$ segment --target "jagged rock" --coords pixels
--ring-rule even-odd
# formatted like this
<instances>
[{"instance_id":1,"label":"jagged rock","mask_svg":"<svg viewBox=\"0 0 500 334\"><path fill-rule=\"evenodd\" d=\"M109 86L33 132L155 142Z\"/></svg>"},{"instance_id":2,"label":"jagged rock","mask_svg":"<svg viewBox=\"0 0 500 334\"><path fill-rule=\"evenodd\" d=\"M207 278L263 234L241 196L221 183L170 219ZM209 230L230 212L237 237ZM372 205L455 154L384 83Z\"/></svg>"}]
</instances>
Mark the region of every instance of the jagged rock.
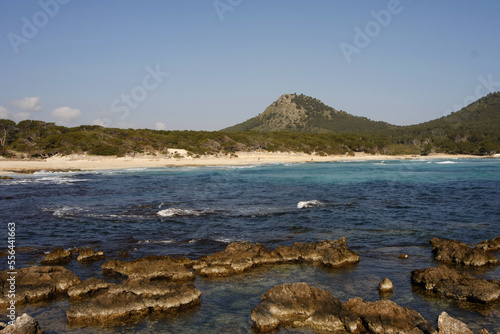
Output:
<instances>
[{"instance_id":1,"label":"jagged rock","mask_svg":"<svg viewBox=\"0 0 500 334\"><path fill-rule=\"evenodd\" d=\"M473 277L467 274L445 267L438 268L433 268L421 269L412 271L411 275L412 283L424 286L426 290L429 290L445 297L460 300L479 303L490 303L500 300L500 281L487 280Z\"/></svg>"},{"instance_id":2,"label":"jagged rock","mask_svg":"<svg viewBox=\"0 0 500 334\"><path fill-rule=\"evenodd\" d=\"M81 251L79 256L77 257L77 261L82 262L87 262L100 260L106 258L104 252L100 251L95 252L93 249L85 249Z\"/></svg>"},{"instance_id":3,"label":"jagged rock","mask_svg":"<svg viewBox=\"0 0 500 334\"><path fill-rule=\"evenodd\" d=\"M48 254L46 256L41 262L41 264L46 265L54 265L67 263L71 260L72 256L72 252L65 250L61 247L58 247L52 251Z\"/></svg>"},{"instance_id":4,"label":"jagged rock","mask_svg":"<svg viewBox=\"0 0 500 334\"><path fill-rule=\"evenodd\" d=\"M195 275L189 270L192 266L192 261L187 258L176 258L168 256L147 256L147 257L128 262L126 261L112 260L108 261L101 266L105 273L118 273L126 276L131 279L141 278L144 279L162 279L176 281L195 280Z\"/></svg>"},{"instance_id":5,"label":"jagged rock","mask_svg":"<svg viewBox=\"0 0 500 334\"><path fill-rule=\"evenodd\" d=\"M476 247L476 248L481 249L483 249L487 251L491 251L500 250L500 237L496 237L490 241L486 240L479 243Z\"/></svg>"},{"instance_id":6,"label":"jagged rock","mask_svg":"<svg viewBox=\"0 0 500 334\"><path fill-rule=\"evenodd\" d=\"M200 291L192 284L183 284L172 282L162 281L151 281L139 279L129 280L117 285L111 283L107 288L102 288L86 301L72 305L70 309L66 312L68 322L73 325L87 325L89 324L117 322L122 321L134 316L144 316L151 313L160 312L196 305L200 303Z\"/></svg>"},{"instance_id":7,"label":"jagged rock","mask_svg":"<svg viewBox=\"0 0 500 334\"><path fill-rule=\"evenodd\" d=\"M320 262L322 265L335 267L359 262L359 256L353 251L348 248L346 238L344 237L337 240L331 241L330 240L307 243L296 242L292 247L285 246L281 246L276 249L275 252L282 257L285 262L292 261L302 260L310 262Z\"/></svg>"},{"instance_id":8,"label":"jagged rock","mask_svg":"<svg viewBox=\"0 0 500 334\"><path fill-rule=\"evenodd\" d=\"M327 291L312 287L305 283L295 283L276 286L264 294L259 305L252 310L251 317L255 329L259 332L273 332L281 326L306 327L323 332L348 333L437 333L432 325L417 312L409 308L402 307L391 301L366 302L359 298L354 298L343 304Z\"/></svg>"},{"instance_id":9,"label":"jagged rock","mask_svg":"<svg viewBox=\"0 0 500 334\"><path fill-rule=\"evenodd\" d=\"M285 284L272 288L262 296L260 304L251 311L251 318L254 323L254 327L261 332L267 332L275 330L280 326L308 327L318 330L326 330L335 331L344 329L344 325L340 318L342 315L342 303L327 291L312 287L305 283L296 283L292 284Z\"/></svg>"},{"instance_id":10,"label":"jagged rock","mask_svg":"<svg viewBox=\"0 0 500 334\"><path fill-rule=\"evenodd\" d=\"M454 240L450 240L438 238L434 238L429 241L433 247L433 251L435 254L435 259L441 261L468 265L473 266L481 266L489 264L499 264L500 262L496 257L482 249L474 248L476 249L471 248L464 243Z\"/></svg>"},{"instance_id":11,"label":"jagged rock","mask_svg":"<svg viewBox=\"0 0 500 334\"><path fill-rule=\"evenodd\" d=\"M21 316L16 318L14 325L2 326L6 324L0 323L0 333L3 334L45 334L45 332L40 326L37 321L27 314L26 313Z\"/></svg>"},{"instance_id":12,"label":"jagged rock","mask_svg":"<svg viewBox=\"0 0 500 334\"><path fill-rule=\"evenodd\" d=\"M92 277L81 283L77 285L72 287L68 290L68 294L71 299L79 299L89 297L93 295L100 290L109 288L112 285L101 279L94 278Z\"/></svg>"},{"instance_id":13,"label":"jagged rock","mask_svg":"<svg viewBox=\"0 0 500 334\"><path fill-rule=\"evenodd\" d=\"M40 301L47 301L60 295L65 295L68 289L76 285L81 283L80 278L64 267L56 266L46 266L42 267L35 266L24 268L17 270L17 275L15 275L15 299L16 305L39 302ZM2 271L0 274L0 307L8 305L10 301L8 297L11 281L9 281L12 275L8 274L8 271Z\"/></svg>"},{"instance_id":14,"label":"jagged rock","mask_svg":"<svg viewBox=\"0 0 500 334\"><path fill-rule=\"evenodd\" d=\"M446 312L442 312L438 318L438 324L439 334L474 334L468 327L466 324L450 316Z\"/></svg>"},{"instance_id":15,"label":"jagged rock","mask_svg":"<svg viewBox=\"0 0 500 334\"><path fill-rule=\"evenodd\" d=\"M211 255L201 256L194 264L193 268L199 275L212 277L219 276L227 276L238 273L241 273L256 265L268 263L276 263L280 260L276 253L272 252L264 246L260 244L254 244L244 241L242 242L234 242L228 245L224 251L218 252Z\"/></svg>"},{"instance_id":16,"label":"jagged rock","mask_svg":"<svg viewBox=\"0 0 500 334\"><path fill-rule=\"evenodd\" d=\"M360 319L355 322L351 322L349 327L351 332L362 333L438 333L430 322L425 319L420 313L410 308L403 307L390 300L382 300L374 302L366 302L358 297L350 300L343 304L344 312L350 315L351 319ZM356 327L352 326L356 323Z\"/></svg>"},{"instance_id":17,"label":"jagged rock","mask_svg":"<svg viewBox=\"0 0 500 334\"><path fill-rule=\"evenodd\" d=\"M384 278L379 285L379 291L384 293L388 292L392 292L393 290L393 284L388 278Z\"/></svg>"},{"instance_id":18,"label":"jagged rock","mask_svg":"<svg viewBox=\"0 0 500 334\"><path fill-rule=\"evenodd\" d=\"M292 246L281 246L272 251L260 244L254 244L245 241L241 242L234 242L227 246L226 250L207 256L201 256L194 264L193 269L199 274L203 276L213 277L218 276L229 276L234 274L241 273L257 265L278 263L295 262L299 261L318 262L326 266L340 266L359 262L359 256L354 252L347 248L347 243L345 237L334 241L323 241L307 243L296 243Z\"/></svg>"}]
</instances>

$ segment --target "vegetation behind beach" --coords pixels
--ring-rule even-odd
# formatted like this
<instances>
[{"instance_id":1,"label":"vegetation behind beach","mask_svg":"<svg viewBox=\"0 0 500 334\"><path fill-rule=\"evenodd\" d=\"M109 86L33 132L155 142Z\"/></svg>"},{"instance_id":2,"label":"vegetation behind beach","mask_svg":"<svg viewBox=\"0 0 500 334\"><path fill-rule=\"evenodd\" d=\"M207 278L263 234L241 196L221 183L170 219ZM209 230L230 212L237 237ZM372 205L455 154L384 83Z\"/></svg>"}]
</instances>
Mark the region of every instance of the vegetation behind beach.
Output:
<instances>
[{"instance_id":1,"label":"vegetation behind beach","mask_svg":"<svg viewBox=\"0 0 500 334\"><path fill-rule=\"evenodd\" d=\"M408 154L424 155L434 153L488 155L500 152L500 91L488 95L460 110L442 118L411 126L397 126L348 114L325 105L319 100L302 95L283 95L260 115L238 125L219 131L162 131L146 129L123 129L86 125L70 128L42 121L26 120L17 123L4 119L0 120L0 152L3 156L44 157L85 153L93 155L118 156L138 153L165 154L168 148L185 149L193 156L208 154L230 154L239 151L299 152L326 155L360 152L395 155Z\"/></svg>"}]
</instances>

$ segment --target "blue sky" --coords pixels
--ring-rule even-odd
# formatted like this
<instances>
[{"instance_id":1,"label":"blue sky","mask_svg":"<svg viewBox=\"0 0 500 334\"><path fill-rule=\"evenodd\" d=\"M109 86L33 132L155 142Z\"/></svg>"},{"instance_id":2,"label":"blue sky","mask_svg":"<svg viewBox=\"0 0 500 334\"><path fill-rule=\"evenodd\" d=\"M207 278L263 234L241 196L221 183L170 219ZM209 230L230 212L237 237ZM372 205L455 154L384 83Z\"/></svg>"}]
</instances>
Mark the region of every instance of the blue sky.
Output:
<instances>
[{"instance_id":1,"label":"blue sky","mask_svg":"<svg viewBox=\"0 0 500 334\"><path fill-rule=\"evenodd\" d=\"M1 0L0 5L0 118L43 120L69 126L84 124L102 124L106 126L176 130L217 130L243 121L258 114L284 93L301 93L312 96L335 108L357 115L402 125L413 124L440 117L492 91L500 91L500 2L496 1L426 0L352 1L313 0L68 0Z\"/></svg>"}]
</instances>

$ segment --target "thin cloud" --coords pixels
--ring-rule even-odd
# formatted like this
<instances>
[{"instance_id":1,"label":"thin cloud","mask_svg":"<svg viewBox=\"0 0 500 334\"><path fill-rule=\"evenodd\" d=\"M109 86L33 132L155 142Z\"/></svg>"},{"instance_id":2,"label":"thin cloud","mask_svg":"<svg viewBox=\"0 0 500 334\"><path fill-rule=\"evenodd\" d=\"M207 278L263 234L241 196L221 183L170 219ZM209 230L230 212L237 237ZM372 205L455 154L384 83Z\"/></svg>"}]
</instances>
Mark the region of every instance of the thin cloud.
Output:
<instances>
[{"instance_id":1,"label":"thin cloud","mask_svg":"<svg viewBox=\"0 0 500 334\"><path fill-rule=\"evenodd\" d=\"M16 120L14 121L18 122L29 119L31 117L31 113L29 112L18 112L12 116L13 120Z\"/></svg>"},{"instance_id":2,"label":"thin cloud","mask_svg":"<svg viewBox=\"0 0 500 334\"><path fill-rule=\"evenodd\" d=\"M156 122L155 125L155 129L158 130L166 130L166 124L162 122Z\"/></svg>"},{"instance_id":3,"label":"thin cloud","mask_svg":"<svg viewBox=\"0 0 500 334\"><path fill-rule=\"evenodd\" d=\"M24 110L29 111L37 111L41 109L41 107L39 103L40 101L40 97L25 97L25 98L11 102L11 106Z\"/></svg>"},{"instance_id":4,"label":"thin cloud","mask_svg":"<svg viewBox=\"0 0 500 334\"><path fill-rule=\"evenodd\" d=\"M59 122L63 124L67 124L81 116L81 111L78 109L71 108L67 106L63 106L52 111L52 116L56 118Z\"/></svg>"},{"instance_id":5,"label":"thin cloud","mask_svg":"<svg viewBox=\"0 0 500 334\"><path fill-rule=\"evenodd\" d=\"M0 119L7 119L11 117L10 113L5 107L1 106L0 107Z\"/></svg>"}]
</instances>

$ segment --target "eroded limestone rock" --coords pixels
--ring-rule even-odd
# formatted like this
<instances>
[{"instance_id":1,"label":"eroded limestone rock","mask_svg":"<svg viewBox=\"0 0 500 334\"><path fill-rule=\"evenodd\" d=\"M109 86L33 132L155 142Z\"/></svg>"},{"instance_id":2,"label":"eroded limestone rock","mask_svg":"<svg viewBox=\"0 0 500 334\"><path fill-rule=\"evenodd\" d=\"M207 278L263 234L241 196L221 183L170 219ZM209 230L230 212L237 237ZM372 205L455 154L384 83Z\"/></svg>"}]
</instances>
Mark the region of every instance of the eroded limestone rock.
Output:
<instances>
[{"instance_id":1,"label":"eroded limestone rock","mask_svg":"<svg viewBox=\"0 0 500 334\"><path fill-rule=\"evenodd\" d=\"M81 279L66 268L59 266L34 266L17 270L17 275L15 275L15 299L16 305L19 305L44 301L48 301L58 296L65 295L69 288L81 283ZM5 270L0 273L0 307L8 305L10 301L8 297L9 291L11 275Z\"/></svg>"},{"instance_id":2,"label":"eroded limestone rock","mask_svg":"<svg viewBox=\"0 0 500 334\"><path fill-rule=\"evenodd\" d=\"M487 280L473 277L468 274L444 267L421 269L412 271L411 275L412 283L420 285L426 289L434 292L444 297L478 303L491 303L500 300L500 281Z\"/></svg>"},{"instance_id":3,"label":"eroded limestone rock","mask_svg":"<svg viewBox=\"0 0 500 334\"><path fill-rule=\"evenodd\" d=\"M461 264L473 266L481 266L489 264L499 264L500 262L497 258L483 249L475 248L471 248L464 243L456 240L450 240L438 238L434 238L430 240L433 247L433 251L435 254L435 259L441 261Z\"/></svg>"}]
</instances>

